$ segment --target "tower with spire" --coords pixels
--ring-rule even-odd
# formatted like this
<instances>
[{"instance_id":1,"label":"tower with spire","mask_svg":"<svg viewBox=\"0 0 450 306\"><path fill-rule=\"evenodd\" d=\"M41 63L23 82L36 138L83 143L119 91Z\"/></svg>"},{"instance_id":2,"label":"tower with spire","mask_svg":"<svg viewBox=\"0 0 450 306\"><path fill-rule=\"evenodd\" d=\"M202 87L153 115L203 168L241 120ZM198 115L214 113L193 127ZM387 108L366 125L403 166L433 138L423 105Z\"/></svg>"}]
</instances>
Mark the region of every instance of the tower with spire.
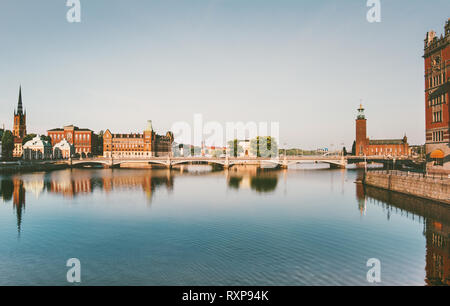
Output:
<instances>
[{"instance_id":1,"label":"tower with spire","mask_svg":"<svg viewBox=\"0 0 450 306\"><path fill-rule=\"evenodd\" d=\"M23 108L22 95L21 87L20 85L18 103L17 109L14 112L14 116L13 133L14 137L21 139L25 137L27 133L26 130L26 110L25 112Z\"/></svg>"}]
</instances>

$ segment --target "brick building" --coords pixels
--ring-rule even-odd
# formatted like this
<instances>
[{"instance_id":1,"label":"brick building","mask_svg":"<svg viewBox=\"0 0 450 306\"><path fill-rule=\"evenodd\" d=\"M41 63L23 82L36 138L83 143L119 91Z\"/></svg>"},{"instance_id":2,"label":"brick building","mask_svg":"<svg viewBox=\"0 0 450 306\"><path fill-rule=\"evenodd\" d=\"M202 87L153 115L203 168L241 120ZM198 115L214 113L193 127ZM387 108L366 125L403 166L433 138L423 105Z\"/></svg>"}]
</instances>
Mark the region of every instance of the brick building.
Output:
<instances>
[{"instance_id":1,"label":"brick building","mask_svg":"<svg viewBox=\"0 0 450 306\"><path fill-rule=\"evenodd\" d=\"M358 156L378 156L395 157L406 156L410 155L410 151L406 136L401 139L393 139L371 140L367 137L367 120L364 113L365 109L361 105L358 111L358 115L356 121L356 150L355 154Z\"/></svg>"},{"instance_id":2,"label":"brick building","mask_svg":"<svg viewBox=\"0 0 450 306\"><path fill-rule=\"evenodd\" d=\"M450 118L449 109L450 71L450 19L446 22L445 29L445 36L441 35L439 39L434 31L428 32L425 41L424 53L425 69L425 89L426 141L427 169L431 172L439 172L450 173Z\"/></svg>"},{"instance_id":3,"label":"brick building","mask_svg":"<svg viewBox=\"0 0 450 306\"><path fill-rule=\"evenodd\" d=\"M153 129L151 121L148 121L148 126L142 134L138 133L126 134L112 134L109 129L104 133L103 140L103 145L104 157L123 158L121 157L136 158L167 156L172 154L172 146L174 139L173 135L170 131L164 136L156 134Z\"/></svg>"},{"instance_id":4,"label":"brick building","mask_svg":"<svg viewBox=\"0 0 450 306\"><path fill-rule=\"evenodd\" d=\"M52 147L56 145L65 139L70 144L74 146L75 154L80 154L81 156L96 155L103 154L100 150L99 141L99 137L92 130L88 129L82 129L77 127L73 125L63 127L50 130L47 133L51 140Z\"/></svg>"}]
</instances>

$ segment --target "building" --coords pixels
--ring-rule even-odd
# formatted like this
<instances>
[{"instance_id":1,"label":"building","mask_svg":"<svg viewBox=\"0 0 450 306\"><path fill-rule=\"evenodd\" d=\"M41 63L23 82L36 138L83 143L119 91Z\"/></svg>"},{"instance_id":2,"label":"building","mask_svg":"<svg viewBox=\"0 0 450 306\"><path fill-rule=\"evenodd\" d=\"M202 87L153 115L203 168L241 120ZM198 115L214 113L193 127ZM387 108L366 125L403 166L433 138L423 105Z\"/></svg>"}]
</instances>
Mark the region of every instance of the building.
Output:
<instances>
[{"instance_id":1,"label":"building","mask_svg":"<svg viewBox=\"0 0 450 306\"><path fill-rule=\"evenodd\" d=\"M141 158L148 157L169 156L172 152L172 146L174 139L172 132L167 132L165 136L156 134L152 126L152 122L148 120L148 125L145 131L141 134L138 133L134 134L112 134L109 129L104 133L103 140L103 146L104 156L108 158Z\"/></svg>"},{"instance_id":2,"label":"building","mask_svg":"<svg viewBox=\"0 0 450 306\"><path fill-rule=\"evenodd\" d=\"M19 93L18 104L17 108L14 112L13 134L14 138L14 144L13 157L20 158L22 157L23 153L22 143L23 139L27 134L26 121L26 112L23 108L21 88L20 86Z\"/></svg>"},{"instance_id":3,"label":"building","mask_svg":"<svg viewBox=\"0 0 450 306\"><path fill-rule=\"evenodd\" d=\"M365 110L362 105L358 110L358 115L356 121L356 141L355 152L356 156L377 156L394 157L409 156L410 152L409 145L407 141L407 137L405 136L401 139L392 139L374 140L370 140L367 136L367 120L364 113Z\"/></svg>"},{"instance_id":4,"label":"building","mask_svg":"<svg viewBox=\"0 0 450 306\"><path fill-rule=\"evenodd\" d=\"M66 139L63 139L63 140L54 146L53 147L53 158L56 159L68 159L72 157L75 153L75 149L73 145L69 143Z\"/></svg>"},{"instance_id":5,"label":"building","mask_svg":"<svg viewBox=\"0 0 450 306\"><path fill-rule=\"evenodd\" d=\"M66 140L70 144L74 146L75 154L79 154L80 156L85 157L89 155L98 155L103 153L99 151L99 140L98 136L92 130L79 128L73 125L70 125L63 128L58 128L47 131L47 135L51 138L51 145L54 146L61 142L61 141Z\"/></svg>"},{"instance_id":6,"label":"building","mask_svg":"<svg viewBox=\"0 0 450 306\"><path fill-rule=\"evenodd\" d=\"M450 19L446 22L445 29L445 36L441 35L439 39L435 32L431 31L427 33L425 41L424 53L425 69L425 103L426 125L426 140L427 170L431 172L439 172L450 173L450 125L449 104L450 98L449 94L450 86Z\"/></svg>"},{"instance_id":7,"label":"building","mask_svg":"<svg viewBox=\"0 0 450 306\"><path fill-rule=\"evenodd\" d=\"M52 147L50 143L44 140L42 140L40 136L37 136L31 140L27 142L23 145L23 158L26 160L42 160L51 159L52 157Z\"/></svg>"}]
</instances>

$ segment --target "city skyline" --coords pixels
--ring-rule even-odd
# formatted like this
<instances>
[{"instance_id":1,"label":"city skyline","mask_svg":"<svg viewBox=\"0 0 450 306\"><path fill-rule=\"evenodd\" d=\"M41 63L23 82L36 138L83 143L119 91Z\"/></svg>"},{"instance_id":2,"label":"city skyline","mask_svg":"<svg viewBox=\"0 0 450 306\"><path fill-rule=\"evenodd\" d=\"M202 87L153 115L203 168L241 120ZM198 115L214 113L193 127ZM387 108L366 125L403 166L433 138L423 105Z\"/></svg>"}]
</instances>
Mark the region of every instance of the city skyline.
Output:
<instances>
[{"instance_id":1,"label":"city skyline","mask_svg":"<svg viewBox=\"0 0 450 306\"><path fill-rule=\"evenodd\" d=\"M357 107L362 99L370 122L368 136L372 138L398 138L407 134L411 144L423 144L425 140L423 60L423 42L426 32L432 29L441 34L450 3L438 0L432 11L421 1L382 2L383 20L377 25L366 21L366 1L350 4L329 2L318 4L283 1L275 5L265 1L243 4L236 1L202 1L192 4L173 1L169 3L135 1L134 7L116 2L83 3L83 15L81 24L70 24L64 19L67 7L56 1L33 3L17 1L1 4L7 8L0 11L0 29L6 48L0 51L5 60L0 78L0 102L4 108L0 115L0 123L12 130L11 114L16 104L19 85L23 87L23 103L29 115L27 122L30 132L45 134L49 128L73 124L98 131L109 129L116 132L141 131L148 118L156 122L156 131L167 131L175 121L192 122L194 114L201 113L206 121L280 122L280 144L311 149L333 144L337 147L343 142L349 148L354 140L354 121Z\"/></svg>"}]
</instances>

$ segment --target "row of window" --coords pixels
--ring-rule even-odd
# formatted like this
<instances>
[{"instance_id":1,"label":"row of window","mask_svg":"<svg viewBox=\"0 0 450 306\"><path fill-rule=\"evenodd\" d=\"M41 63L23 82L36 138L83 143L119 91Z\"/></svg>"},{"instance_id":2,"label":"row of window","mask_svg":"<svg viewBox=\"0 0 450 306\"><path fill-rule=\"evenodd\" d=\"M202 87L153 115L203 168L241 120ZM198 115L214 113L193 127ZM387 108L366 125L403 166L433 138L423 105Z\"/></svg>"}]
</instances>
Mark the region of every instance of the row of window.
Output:
<instances>
[{"instance_id":1,"label":"row of window","mask_svg":"<svg viewBox=\"0 0 450 306\"><path fill-rule=\"evenodd\" d=\"M81 140L85 141L89 141L90 139L90 134L76 134L75 136L75 140L77 141ZM60 134L55 134L57 135L51 134L50 137L55 141L59 140L63 140L64 139L64 135ZM70 133L68 136L69 140L70 138Z\"/></svg>"},{"instance_id":2,"label":"row of window","mask_svg":"<svg viewBox=\"0 0 450 306\"><path fill-rule=\"evenodd\" d=\"M381 147L379 151L378 148L373 149L372 147L371 151L372 155L374 152L375 154L382 153L395 153L395 154L399 153L399 154L403 153L403 150L401 148L397 150L397 149L388 148L383 151L383 147L382 149Z\"/></svg>"},{"instance_id":3,"label":"row of window","mask_svg":"<svg viewBox=\"0 0 450 306\"><path fill-rule=\"evenodd\" d=\"M440 74L433 77L430 77L428 81L429 85L429 87L433 87L438 86L446 82L446 74L445 72L442 74Z\"/></svg>"},{"instance_id":4,"label":"row of window","mask_svg":"<svg viewBox=\"0 0 450 306\"><path fill-rule=\"evenodd\" d=\"M429 100L429 106L439 105L442 104L446 104L447 102L447 98L446 94L443 94L439 96Z\"/></svg>"},{"instance_id":5,"label":"row of window","mask_svg":"<svg viewBox=\"0 0 450 306\"><path fill-rule=\"evenodd\" d=\"M432 121L433 123L442 122L442 110L440 111L433 112L433 121Z\"/></svg>"},{"instance_id":6,"label":"row of window","mask_svg":"<svg viewBox=\"0 0 450 306\"><path fill-rule=\"evenodd\" d=\"M442 131L437 131L432 133L432 141L435 142L439 142L444 141L444 132Z\"/></svg>"}]
</instances>

